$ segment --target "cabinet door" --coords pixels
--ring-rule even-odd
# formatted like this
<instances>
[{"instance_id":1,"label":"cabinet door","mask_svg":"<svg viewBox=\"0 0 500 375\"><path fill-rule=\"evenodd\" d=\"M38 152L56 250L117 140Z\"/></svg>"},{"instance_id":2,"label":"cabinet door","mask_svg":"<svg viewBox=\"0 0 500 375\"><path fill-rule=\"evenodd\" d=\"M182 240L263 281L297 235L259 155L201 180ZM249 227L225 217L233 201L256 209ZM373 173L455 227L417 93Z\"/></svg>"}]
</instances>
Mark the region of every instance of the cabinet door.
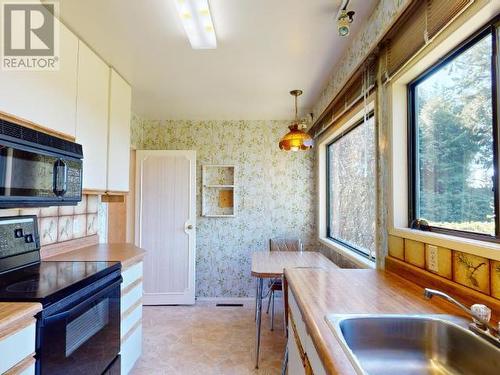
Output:
<instances>
[{"instance_id":1,"label":"cabinet door","mask_svg":"<svg viewBox=\"0 0 500 375\"><path fill-rule=\"evenodd\" d=\"M288 365L287 363L288 374L293 375L305 375L305 371L300 354L299 350L296 343L297 338L294 333L290 328L287 342L288 354ZM291 327L291 321L289 321L289 327Z\"/></svg>"},{"instance_id":2,"label":"cabinet door","mask_svg":"<svg viewBox=\"0 0 500 375\"><path fill-rule=\"evenodd\" d=\"M107 190L113 192L128 192L129 188L130 123L131 115L131 87L115 70L111 69L110 86L109 124L108 159L108 183Z\"/></svg>"},{"instance_id":3,"label":"cabinet door","mask_svg":"<svg viewBox=\"0 0 500 375\"><path fill-rule=\"evenodd\" d=\"M7 71L0 69L0 80L1 84L0 97L0 111L7 113L60 133L74 137L75 133L76 100L77 90L77 75L78 41L77 37L56 19L56 25L60 25L60 66L58 71Z\"/></svg>"},{"instance_id":4,"label":"cabinet door","mask_svg":"<svg viewBox=\"0 0 500 375\"><path fill-rule=\"evenodd\" d=\"M108 113L109 91L109 67L92 51L80 40L79 45L78 72L77 111L76 134L76 141L82 144L84 157L83 164L83 189L105 191L107 186L107 159L108 137Z\"/></svg>"}]
</instances>

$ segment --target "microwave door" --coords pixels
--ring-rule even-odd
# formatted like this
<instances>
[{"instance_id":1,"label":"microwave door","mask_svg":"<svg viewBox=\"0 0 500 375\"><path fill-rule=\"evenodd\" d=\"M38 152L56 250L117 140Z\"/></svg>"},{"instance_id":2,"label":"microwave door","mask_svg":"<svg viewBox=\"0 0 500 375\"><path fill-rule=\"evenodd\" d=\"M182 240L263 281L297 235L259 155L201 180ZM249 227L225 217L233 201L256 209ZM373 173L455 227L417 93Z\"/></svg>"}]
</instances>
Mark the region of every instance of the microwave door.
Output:
<instances>
[{"instance_id":1,"label":"microwave door","mask_svg":"<svg viewBox=\"0 0 500 375\"><path fill-rule=\"evenodd\" d=\"M0 194L6 197L25 199L53 198L57 196L54 191L54 166L58 159L56 157L23 150L8 146L0 149Z\"/></svg>"},{"instance_id":2,"label":"microwave door","mask_svg":"<svg viewBox=\"0 0 500 375\"><path fill-rule=\"evenodd\" d=\"M10 196L11 194L12 167L12 161L13 149L8 147L2 146L0 144L0 195L6 196Z\"/></svg>"}]
</instances>

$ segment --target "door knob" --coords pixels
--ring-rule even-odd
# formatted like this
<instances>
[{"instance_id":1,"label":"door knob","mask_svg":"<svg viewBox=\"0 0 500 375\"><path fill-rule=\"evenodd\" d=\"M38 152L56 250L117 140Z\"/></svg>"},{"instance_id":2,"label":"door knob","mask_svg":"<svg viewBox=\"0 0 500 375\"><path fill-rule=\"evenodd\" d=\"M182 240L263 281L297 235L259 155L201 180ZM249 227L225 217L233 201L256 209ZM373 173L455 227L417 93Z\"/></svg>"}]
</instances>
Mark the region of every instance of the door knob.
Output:
<instances>
[{"instance_id":1,"label":"door knob","mask_svg":"<svg viewBox=\"0 0 500 375\"><path fill-rule=\"evenodd\" d=\"M186 226L188 227L186 228L189 230L191 230L195 227L191 224L190 224Z\"/></svg>"}]
</instances>

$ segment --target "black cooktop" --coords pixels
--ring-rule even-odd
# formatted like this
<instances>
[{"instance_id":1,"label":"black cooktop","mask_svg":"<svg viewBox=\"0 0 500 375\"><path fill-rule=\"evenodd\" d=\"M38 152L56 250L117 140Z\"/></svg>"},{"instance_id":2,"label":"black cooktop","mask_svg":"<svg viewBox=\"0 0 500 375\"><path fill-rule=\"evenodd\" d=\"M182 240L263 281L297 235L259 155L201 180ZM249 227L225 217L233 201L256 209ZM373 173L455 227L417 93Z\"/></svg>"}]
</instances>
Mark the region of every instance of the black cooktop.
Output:
<instances>
[{"instance_id":1,"label":"black cooktop","mask_svg":"<svg viewBox=\"0 0 500 375\"><path fill-rule=\"evenodd\" d=\"M0 301L21 302L40 302L45 307L54 302L94 282L115 271L120 270L121 266L119 262L79 262L75 261L67 262L43 261L37 264L10 271L0 275Z\"/></svg>"}]
</instances>

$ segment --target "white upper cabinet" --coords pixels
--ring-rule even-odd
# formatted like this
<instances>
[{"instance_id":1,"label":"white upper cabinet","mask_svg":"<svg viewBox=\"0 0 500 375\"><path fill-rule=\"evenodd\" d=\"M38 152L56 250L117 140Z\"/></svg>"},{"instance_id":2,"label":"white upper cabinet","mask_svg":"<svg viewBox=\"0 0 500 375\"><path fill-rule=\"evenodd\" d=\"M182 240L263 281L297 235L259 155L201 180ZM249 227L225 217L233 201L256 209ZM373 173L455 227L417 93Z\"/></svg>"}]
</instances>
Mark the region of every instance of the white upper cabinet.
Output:
<instances>
[{"instance_id":1,"label":"white upper cabinet","mask_svg":"<svg viewBox=\"0 0 500 375\"><path fill-rule=\"evenodd\" d=\"M63 134L71 136L75 136L75 127L77 80L78 38L62 24L55 20L60 27L60 59L59 70L53 71L7 71L0 69L0 80L1 84L0 97L0 111L7 113Z\"/></svg>"},{"instance_id":2,"label":"white upper cabinet","mask_svg":"<svg viewBox=\"0 0 500 375\"><path fill-rule=\"evenodd\" d=\"M105 191L107 187L108 114L109 100L109 79L110 69L89 47L80 41L78 59L78 76L76 130L76 141L82 144L84 157L83 164L83 189Z\"/></svg>"},{"instance_id":3,"label":"white upper cabinet","mask_svg":"<svg viewBox=\"0 0 500 375\"><path fill-rule=\"evenodd\" d=\"M115 70L111 69L110 86L109 119L108 161L108 185L107 190L111 192L128 192L129 188L130 133L131 107L131 87Z\"/></svg>"}]
</instances>

